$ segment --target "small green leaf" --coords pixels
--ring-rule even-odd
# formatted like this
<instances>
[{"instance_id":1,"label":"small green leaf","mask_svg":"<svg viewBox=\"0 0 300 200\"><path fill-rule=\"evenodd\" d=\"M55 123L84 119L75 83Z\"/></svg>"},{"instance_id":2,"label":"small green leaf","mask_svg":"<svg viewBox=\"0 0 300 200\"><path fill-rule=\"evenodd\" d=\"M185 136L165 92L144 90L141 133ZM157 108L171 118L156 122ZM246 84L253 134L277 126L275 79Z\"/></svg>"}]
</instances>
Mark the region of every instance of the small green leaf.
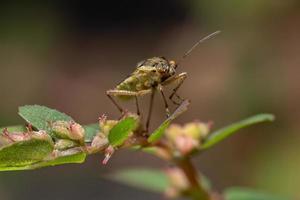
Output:
<instances>
[{"instance_id":1,"label":"small green leaf","mask_svg":"<svg viewBox=\"0 0 300 200\"><path fill-rule=\"evenodd\" d=\"M277 197L273 195L257 191L256 191L252 189L244 188L235 187L227 189L224 191L225 200L288 200L288 198L278 197Z\"/></svg>"},{"instance_id":2,"label":"small green leaf","mask_svg":"<svg viewBox=\"0 0 300 200\"><path fill-rule=\"evenodd\" d=\"M29 105L25 106L19 107L19 114L22 118L26 120L27 123L32 124L32 126L38 129L39 130L44 130L50 133L51 129L51 123L57 121L69 121L73 120L73 119L65 114L53 109L48 108L44 106L34 105Z\"/></svg>"},{"instance_id":3,"label":"small green leaf","mask_svg":"<svg viewBox=\"0 0 300 200\"><path fill-rule=\"evenodd\" d=\"M97 134L98 132L99 134L100 128L98 123L94 124L86 125L83 127L85 131L85 142L91 142L93 139Z\"/></svg>"},{"instance_id":4,"label":"small green leaf","mask_svg":"<svg viewBox=\"0 0 300 200\"><path fill-rule=\"evenodd\" d=\"M233 124L225 127L216 131L212 133L208 137L204 142L202 146L202 149L207 149L222 141L223 140L232 135L236 132L241 129L249 126L255 124L268 121L272 121L274 120L274 116L270 114L258 114L260 115L253 116L246 119Z\"/></svg>"},{"instance_id":5,"label":"small green leaf","mask_svg":"<svg viewBox=\"0 0 300 200\"><path fill-rule=\"evenodd\" d=\"M28 166L38 162L42 160L47 156L53 151L53 145L51 141L36 138L32 138L32 139L25 141L13 143L9 145L1 147L0 150L0 171L6 171L11 170L24 169L28 168Z\"/></svg>"},{"instance_id":6,"label":"small green leaf","mask_svg":"<svg viewBox=\"0 0 300 200\"><path fill-rule=\"evenodd\" d=\"M146 153L150 154L155 155L159 149L159 147L151 146L149 147L141 147L141 150Z\"/></svg>"},{"instance_id":7,"label":"small green leaf","mask_svg":"<svg viewBox=\"0 0 300 200\"><path fill-rule=\"evenodd\" d=\"M82 163L84 162L86 158L86 154L82 152L81 153L77 153L77 154L60 157L56 158L56 159L48 161L44 161L34 164L31 167L30 165L30 169L35 169L44 167L60 165L65 164L78 163L76 164Z\"/></svg>"},{"instance_id":8,"label":"small green leaf","mask_svg":"<svg viewBox=\"0 0 300 200\"><path fill-rule=\"evenodd\" d=\"M150 144L151 143L158 141L163 135L165 131L169 126L171 122L171 120L167 120L163 122L150 136L147 140Z\"/></svg>"},{"instance_id":9,"label":"small green leaf","mask_svg":"<svg viewBox=\"0 0 300 200\"><path fill-rule=\"evenodd\" d=\"M143 152L153 155L155 155L157 151L159 148L159 147L152 146L144 147L140 145L137 145L133 146L129 149L136 151L141 150Z\"/></svg>"},{"instance_id":10,"label":"small green leaf","mask_svg":"<svg viewBox=\"0 0 300 200\"><path fill-rule=\"evenodd\" d=\"M165 191L169 184L168 178L167 178L166 174L159 170L151 169L129 169L127 170L122 170L115 173L109 176L108 177L108 178L121 183L124 184L134 187L138 188L155 192L161 193Z\"/></svg>"},{"instance_id":11,"label":"small green leaf","mask_svg":"<svg viewBox=\"0 0 300 200\"><path fill-rule=\"evenodd\" d=\"M109 143L114 147L118 146L123 144L123 143L137 127L138 125L138 119L137 119L133 117L127 117L119 122L111 129L109 134L108 137Z\"/></svg>"},{"instance_id":12,"label":"small green leaf","mask_svg":"<svg viewBox=\"0 0 300 200\"><path fill-rule=\"evenodd\" d=\"M184 112L186 111L188 106L190 103L190 101L188 100L186 100L181 103L181 104L168 119L167 119L152 133L148 139L148 142L151 143L158 141L163 135L165 131L169 126L171 122Z\"/></svg>"}]
</instances>

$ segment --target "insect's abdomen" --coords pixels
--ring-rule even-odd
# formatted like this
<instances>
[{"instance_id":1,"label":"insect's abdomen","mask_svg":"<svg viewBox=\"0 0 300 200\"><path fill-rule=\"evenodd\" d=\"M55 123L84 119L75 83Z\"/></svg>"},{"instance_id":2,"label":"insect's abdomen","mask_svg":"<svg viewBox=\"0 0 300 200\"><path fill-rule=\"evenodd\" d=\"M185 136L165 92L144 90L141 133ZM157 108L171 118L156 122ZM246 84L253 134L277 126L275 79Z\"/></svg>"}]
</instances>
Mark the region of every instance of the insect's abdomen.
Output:
<instances>
[{"instance_id":1,"label":"insect's abdomen","mask_svg":"<svg viewBox=\"0 0 300 200\"><path fill-rule=\"evenodd\" d=\"M116 89L120 90L133 91L137 91L137 86L139 83L140 81L135 77L131 76L129 77L119 84L116 88Z\"/></svg>"},{"instance_id":2,"label":"insect's abdomen","mask_svg":"<svg viewBox=\"0 0 300 200\"><path fill-rule=\"evenodd\" d=\"M116 89L121 90L136 92L143 90L146 90L151 88L159 82L159 78L158 78L152 74L151 75L147 73L133 73L132 75L119 84L116 88ZM135 96L119 96L120 98L125 100L133 98Z\"/></svg>"}]
</instances>

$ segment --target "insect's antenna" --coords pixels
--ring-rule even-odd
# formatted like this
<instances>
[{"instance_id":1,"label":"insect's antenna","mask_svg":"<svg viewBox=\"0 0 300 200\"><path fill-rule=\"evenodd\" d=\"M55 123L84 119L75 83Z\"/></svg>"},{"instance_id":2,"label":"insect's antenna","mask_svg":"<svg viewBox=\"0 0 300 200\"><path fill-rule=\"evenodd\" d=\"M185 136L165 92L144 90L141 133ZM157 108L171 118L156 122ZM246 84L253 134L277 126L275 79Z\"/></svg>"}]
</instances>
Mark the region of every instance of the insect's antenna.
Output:
<instances>
[{"instance_id":1,"label":"insect's antenna","mask_svg":"<svg viewBox=\"0 0 300 200\"><path fill-rule=\"evenodd\" d=\"M216 31L208 35L201 39L197 42L187 51L186 51L182 57L177 63L176 67L177 67L179 63L183 61L187 56L189 56L192 51L201 43L209 39L210 39L221 32L219 29L218 31Z\"/></svg>"}]
</instances>

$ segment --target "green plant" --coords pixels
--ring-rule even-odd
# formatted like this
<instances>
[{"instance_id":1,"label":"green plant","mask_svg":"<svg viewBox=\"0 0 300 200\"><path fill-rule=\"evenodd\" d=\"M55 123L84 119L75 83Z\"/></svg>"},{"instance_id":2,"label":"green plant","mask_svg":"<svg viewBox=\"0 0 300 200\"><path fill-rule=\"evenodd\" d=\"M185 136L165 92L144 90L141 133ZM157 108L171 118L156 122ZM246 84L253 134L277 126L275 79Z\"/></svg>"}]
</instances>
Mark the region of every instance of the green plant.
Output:
<instances>
[{"instance_id":1,"label":"green plant","mask_svg":"<svg viewBox=\"0 0 300 200\"><path fill-rule=\"evenodd\" d=\"M19 107L19 115L25 120L27 125L21 125L3 128L0 137L0 171L21 170L26 170L71 163L83 163L87 155L98 153L103 153L105 157L102 163L106 164L114 152L121 148L125 148L142 151L158 157L173 165L164 171L150 169L123 169L108 176L110 179L139 188L165 193L169 197L175 197L184 196L201 200L217 199L236 200L277 200L282 199L265 194L242 188L233 188L226 190L223 195L215 193L210 187L209 181L199 173L192 163L191 158L202 153L235 133L242 128L259 123L274 120L273 114L260 114L246 119L212 132L210 123L196 122L188 123L182 126L170 123L178 116L188 109L189 101L184 101L172 115L166 120L151 134L145 134L143 126L138 115L127 112L120 120L109 120L104 116L100 117L98 123L83 126L77 123L69 116L56 110L36 105Z\"/></svg>"}]
</instances>

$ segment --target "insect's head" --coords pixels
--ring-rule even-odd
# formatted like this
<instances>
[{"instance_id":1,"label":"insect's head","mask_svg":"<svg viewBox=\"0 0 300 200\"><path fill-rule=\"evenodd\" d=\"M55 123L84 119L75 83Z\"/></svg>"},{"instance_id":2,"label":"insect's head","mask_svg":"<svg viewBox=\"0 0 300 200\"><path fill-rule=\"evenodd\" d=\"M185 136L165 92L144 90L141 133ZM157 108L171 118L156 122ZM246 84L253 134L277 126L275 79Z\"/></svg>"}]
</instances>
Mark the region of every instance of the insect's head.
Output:
<instances>
[{"instance_id":1,"label":"insect's head","mask_svg":"<svg viewBox=\"0 0 300 200\"><path fill-rule=\"evenodd\" d=\"M175 67L176 69L176 65L175 61L168 61L166 58L162 57L156 57L157 61L158 61L155 66L154 66L157 71L161 74L162 78L162 79L166 79L174 75L176 72Z\"/></svg>"},{"instance_id":2,"label":"insect's head","mask_svg":"<svg viewBox=\"0 0 300 200\"><path fill-rule=\"evenodd\" d=\"M173 60L168 61L165 57L153 57L142 61L137 64L137 68L140 69L144 68L142 69L145 71L156 73L158 72L162 78L163 80L168 78L172 76L176 73L176 69L181 61L182 61L201 43L207 40L220 33L220 31L217 31L201 39L192 46L189 50L185 52L181 59L180 59L176 62Z\"/></svg>"},{"instance_id":3,"label":"insect's head","mask_svg":"<svg viewBox=\"0 0 300 200\"><path fill-rule=\"evenodd\" d=\"M175 75L175 70L178 66L176 62L174 60L170 60L169 63L170 69L173 69Z\"/></svg>"}]
</instances>

